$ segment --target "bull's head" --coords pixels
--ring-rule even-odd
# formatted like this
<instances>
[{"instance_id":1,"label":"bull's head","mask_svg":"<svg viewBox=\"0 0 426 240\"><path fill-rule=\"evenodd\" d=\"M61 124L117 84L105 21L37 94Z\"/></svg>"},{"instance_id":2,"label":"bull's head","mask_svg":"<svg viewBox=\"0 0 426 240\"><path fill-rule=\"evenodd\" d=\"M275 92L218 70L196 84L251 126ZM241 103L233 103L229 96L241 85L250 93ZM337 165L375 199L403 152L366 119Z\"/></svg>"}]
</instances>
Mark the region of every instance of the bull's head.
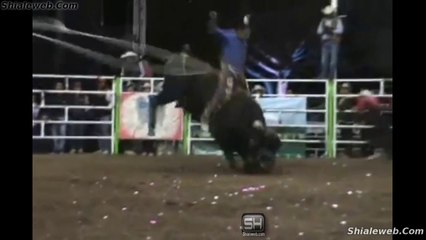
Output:
<instances>
[{"instance_id":1,"label":"bull's head","mask_svg":"<svg viewBox=\"0 0 426 240\"><path fill-rule=\"evenodd\" d=\"M261 148L259 151L257 158L259 162L261 169L261 170L265 171L270 172L275 164L275 160L277 152L281 146L281 142L278 136L275 132L270 129L266 129L264 133L263 143Z\"/></svg>"},{"instance_id":2,"label":"bull's head","mask_svg":"<svg viewBox=\"0 0 426 240\"><path fill-rule=\"evenodd\" d=\"M273 130L266 127L263 122L257 120L253 123L253 127L255 131L254 135L250 141L250 146L252 155L251 157L256 164L260 168L259 170L263 172L271 172L275 164L276 155L281 145L281 141L277 134Z\"/></svg>"}]
</instances>

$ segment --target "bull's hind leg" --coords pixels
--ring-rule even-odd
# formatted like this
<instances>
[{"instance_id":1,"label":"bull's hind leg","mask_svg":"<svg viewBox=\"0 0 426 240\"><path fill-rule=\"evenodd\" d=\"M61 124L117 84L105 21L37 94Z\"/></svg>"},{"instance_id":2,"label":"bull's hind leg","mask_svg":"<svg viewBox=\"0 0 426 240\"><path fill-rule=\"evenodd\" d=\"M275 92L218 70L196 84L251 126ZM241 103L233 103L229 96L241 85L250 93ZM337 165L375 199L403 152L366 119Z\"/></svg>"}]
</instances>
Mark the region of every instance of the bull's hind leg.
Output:
<instances>
[{"instance_id":1,"label":"bull's hind leg","mask_svg":"<svg viewBox=\"0 0 426 240\"><path fill-rule=\"evenodd\" d=\"M157 107L170 103L179 99L183 96L185 87L185 83L178 79L169 79L164 82L163 90L156 95L149 96L149 111L148 136L155 136L156 117L156 113Z\"/></svg>"}]
</instances>

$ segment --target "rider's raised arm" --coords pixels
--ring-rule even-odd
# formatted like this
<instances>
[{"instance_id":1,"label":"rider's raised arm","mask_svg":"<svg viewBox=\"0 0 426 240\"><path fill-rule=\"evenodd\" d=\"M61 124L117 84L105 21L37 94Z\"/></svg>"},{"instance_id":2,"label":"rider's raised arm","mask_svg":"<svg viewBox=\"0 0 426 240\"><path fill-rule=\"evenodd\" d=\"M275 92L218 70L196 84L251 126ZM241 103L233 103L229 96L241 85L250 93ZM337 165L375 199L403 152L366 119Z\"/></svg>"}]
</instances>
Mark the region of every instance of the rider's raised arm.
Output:
<instances>
[{"instance_id":1,"label":"rider's raised arm","mask_svg":"<svg viewBox=\"0 0 426 240\"><path fill-rule=\"evenodd\" d=\"M210 13L210 19L208 23L208 32L209 34L213 34L218 36L222 39L225 40L229 38L229 37L233 37L236 36L236 33L234 29L223 29L218 27L217 20L217 13L213 11L211 12Z\"/></svg>"}]
</instances>

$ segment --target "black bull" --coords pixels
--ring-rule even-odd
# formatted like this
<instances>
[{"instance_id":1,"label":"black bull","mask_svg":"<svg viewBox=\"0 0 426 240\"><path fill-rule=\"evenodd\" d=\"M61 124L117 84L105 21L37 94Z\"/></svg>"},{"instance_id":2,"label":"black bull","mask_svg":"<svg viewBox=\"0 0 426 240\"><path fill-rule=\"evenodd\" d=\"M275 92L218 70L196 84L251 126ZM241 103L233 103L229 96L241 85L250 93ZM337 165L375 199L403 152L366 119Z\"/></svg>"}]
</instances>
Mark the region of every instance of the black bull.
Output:
<instances>
[{"instance_id":1,"label":"black bull","mask_svg":"<svg viewBox=\"0 0 426 240\"><path fill-rule=\"evenodd\" d=\"M228 160L231 168L235 168L235 161L233 157L234 152L238 153L241 157L244 163L244 171L249 172L270 171L274 165L275 161L275 155L282 143L275 132L265 127L266 125L262 110L256 101L243 91L237 92L217 110L212 112L209 123L210 132ZM162 91L158 95L150 97L150 115L149 128L152 130L150 134L154 134L152 131L155 127L155 114L157 106L166 104L175 101L187 112L191 114L192 119L199 121L206 106L212 98L218 85L218 74L216 72L208 74L201 75L174 77L176 76L166 76L164 82Z\"/></svg>"}]
</instances>

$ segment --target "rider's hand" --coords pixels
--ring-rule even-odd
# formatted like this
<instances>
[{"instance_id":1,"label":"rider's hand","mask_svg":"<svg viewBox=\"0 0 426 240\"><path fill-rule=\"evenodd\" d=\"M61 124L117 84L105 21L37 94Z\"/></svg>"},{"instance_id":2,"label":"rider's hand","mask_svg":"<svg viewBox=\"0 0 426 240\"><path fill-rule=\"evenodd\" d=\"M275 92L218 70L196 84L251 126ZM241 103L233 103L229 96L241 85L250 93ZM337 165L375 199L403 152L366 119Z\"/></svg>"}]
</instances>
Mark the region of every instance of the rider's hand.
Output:
<instances>
[{"instance_id":1,"label":"rider's hand","mask_svg":"<svg viewBox=\"0 0 426 240\"><path fill-rule=\"evenodd\" d=\"M245 25L249 25L250 17L250 15L245 15L243 21Z\"/></svg>"},{"instance_id":2,"label":"rider's hand","mask_svg":"<svg viewBox=\"0 0 426 240\"><path fill-rule=\"evenodd\" d=\"M215 11L211 11L210 10L209 15L211 19L216 19L217 17L217 12Z\"/></svg>"}]
</instances>

